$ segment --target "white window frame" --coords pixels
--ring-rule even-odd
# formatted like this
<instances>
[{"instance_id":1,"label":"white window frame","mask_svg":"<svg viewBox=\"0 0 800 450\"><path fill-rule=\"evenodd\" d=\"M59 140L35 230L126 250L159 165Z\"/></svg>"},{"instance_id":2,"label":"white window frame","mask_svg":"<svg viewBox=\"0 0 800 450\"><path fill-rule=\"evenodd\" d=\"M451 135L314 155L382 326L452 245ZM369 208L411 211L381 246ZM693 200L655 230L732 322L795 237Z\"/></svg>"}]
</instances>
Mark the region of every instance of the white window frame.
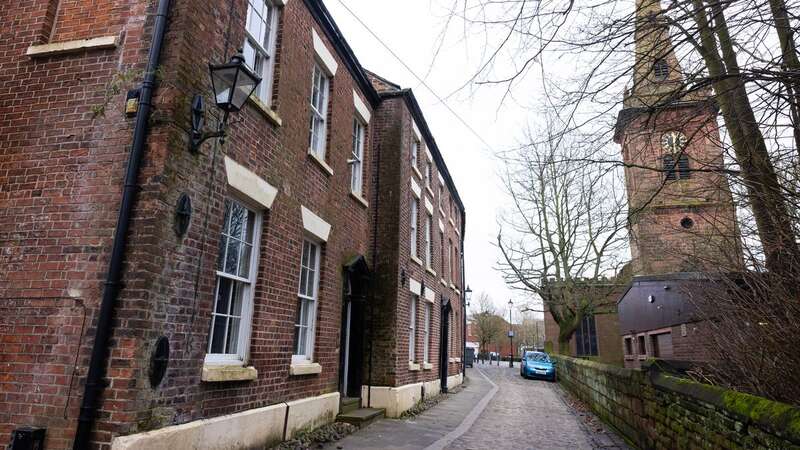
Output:
<instances>
[{"instance_id":1,"label":"white window frame","mask_svg":"<svg viewBox=\"0 0 800 450\"><path fill-rule=\"evenodd\" d=\"M413 168L418 168L419 150L421 146L421 142L418 138L414 137L412 143L410 151L411 152L410 157L411 164Z\"/></svg>"},{"instance_id":2,"label":"white window frame","mask_svg":"<svg viewBox=\"0 0 800 450\"><path fill-rule=\"evenodd\" d=\"M416 362L416 313L418 298L416 295L412 295L410 304L409 313L409 326L408 324L409 340L408 342L409 346L409 362Z\"/></svg>"},{"instance_id":3,"label":"white window frame","mask_svg":"<svg viewBox=\"0 0 800 450\"><path fill-rule=\"evenodd\" d=\"M432 229L433 217L431 213L426 214L425 233L425 260L426 268L432 269Z\"/></svg>"},{"instance_id":4,"label":"white window frame","mask_svg":"<svg viewBox=\"0 0 800 450\"><path fill-rule=\"evenodd\" d=\"M430 355L430 331L431 325L432 307L432 303L428 302L424 302L424 315L423 356L423 363L429 363Z\"/></svg>"},{"instance_id":5,"label":"white window frame","mask_svg":"<svg viewBox=\"0 0 800 450\"><path fill-rule=\"evenodd\" d=\"M298 282L298 286L297 299L299 308L298 315L295 320L294 329L295 336L298 342L293 349L292 363L308 363L313 361L316 321L316 315L318 307L320 272L322 253L322 248L321 243L308 237L304 237L301 248L300 263L300 272ZM302 274L304 270L313 270L313 275L312 286L313 292L310 296L305 293L301 293ZM316 257L314 261L314 267L303 267L303 258L306 247L306 243L314 248L316 252ZM299 353L296 345L300 345L299 337L296 336L302 326L306 327L305 342L305 353ZM301 322L303 309L304 305L308 310L307 315L308 319L308 323L304 325Z\"/></svg>"},{"instance_id":6,"label":"white window frame","mask_svg":"<svg viewBox=\"0 0 800 450\"><path fill-rule=\"evenodd\" d=\"M229 197L224 201L235 203L254 214L253 231L250 256L248 277L243 277L218 270L215 271L215 282L214 299L211 312L211 320L207 345L207 352L204 359L205 364L245 365L249 355L249 346L252 326L253 300L257 279L261 232L263 214L260 209L254 207L248 202L236 197ZM210 353L213 344L215 316L222 316L215 312L217 307L219 283L220 278L226 278L243 285L242 302L236 353ZM229 248L226 239L225 252ZM228 258L222 256L223 263ZM227 339L227 330L224 337ZM227 228L227 223L222 226Z\"/></svg>"},{"instance_id":7,"label":"white window frame","mask_svg":"<svg viewBox=\"0 0 800 450\"><path fill-rule=\"evenodd\" d=\"M325 160L327 141L327 120L330 84L330 77L317 61L315 61L312 76L311 94L309 103L310 107L309 152L315 155L321 160ZM321 123L318 130L317 123Z\"/></svg>"},{"instance_id":8,"label":"white window frame","mask_svg":"<svg viewBox=\"0 0 800 450\"><path fill-rule=\"evenodd\" d=\"M363 176L363 165L364 143L366 135L366 124L357 117L354 117L353 130L353 140L351 152L351 159L347 161L351 166L351 192L358 196L362 196Z\"/></svg>"},{"instance_id":9,"label":"white window frame","mask_svg":"<svg viewBox=\"0 0 800 450\"><path fill-rule=\"evenodd\" d=\"M411 205L410 218L411 222L410 237L410 251L412 256L418 258L419 253L418 250L418 227L419 205L420 201L418 197L411 195Z\"/></svg>"},{"instance_id":10,"label":"white window frame","mask_svg":"<svg viewBox=\"0 0 800 450\"><path fill-rule=\"evenodd\" d=\"M247 14L245 28L245 37L243 46L245 62L262 80L253 94L267 106L271 106L275 55L276 47L279 9L273 0L248 0ZM253 19L259 20L268 30L263 37L253 35L251 31ZM254 10L254 4L263 3L269 16L265 19ZM261 65L257 64L257 57L261 58Z\"/></svg>"},{"instance_id":11,"label":"white window frame","mask_svg":"<svg viewBox=\"0 0 800 450\"><path fill-rule=\"evenodd\" d=\"M445 238L444 231L439 231L440 238L441 258L441 262L442 268L441 278L445 280L446 273L447 273L445 265L447 260L445 253Z\"/></svg>"},{"instance_id":12,"label":"white window frame","mask_svg":"<svg viewBox=\"0 0 800 450\"><path fill-rule=\"evenodd\" d=\"M444 189L443 183L439 182L439 186L438 207L443 217L446 215L442 205L443 199Z\"/></svg>"},{"instance_id":13,"label":"white window frame","mask_svg":"<svg viewBox=\"0 0 800 450\"><path fill-rule=\"evenodd\" d=\"M448 239L448 251L447 262L448 266L447 269L449 280L452 284L453 279L452 276L453 269L452 271L452 262L453 246L452 239Z\"/></svg>"},{"instance_id":14,"label":"white window frame","mask_svg":"<svg viewBox=\"0 0 800 450\"><path fill-rule=\"evenodd\" d=\"M432 162L430 159L426 159L426 164L424 176L425 180L425 185L428 189L432 191Z\"/></svg>"}]
</instances>

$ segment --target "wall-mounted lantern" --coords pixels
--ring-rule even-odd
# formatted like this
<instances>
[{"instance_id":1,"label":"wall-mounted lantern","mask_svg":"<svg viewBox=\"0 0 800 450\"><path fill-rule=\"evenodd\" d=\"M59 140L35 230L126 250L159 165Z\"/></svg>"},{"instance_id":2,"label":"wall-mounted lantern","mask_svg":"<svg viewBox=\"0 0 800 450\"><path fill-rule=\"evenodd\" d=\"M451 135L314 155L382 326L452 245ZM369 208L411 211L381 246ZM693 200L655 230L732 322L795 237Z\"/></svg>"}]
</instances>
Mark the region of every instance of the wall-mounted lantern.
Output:
<instances>
[{"instance_id":1,"label":"wall-mounted lantern","mask_svg":"<svg viewBox=\"0 0 800 450\"><path fill-rule=\"evenodd\" d=\"M210 138L224 138L228 118L230 113L238 112L261 81L261 77L255 74L246 64L240 48L239 52L232 57L228 63L213 65L209 63L209 69L216 106L223 111L223 117L218 126L216 131L210 132L203 131L205 118L204 104L202 95L196 95L193 100L191 113L190 150L196 153L201 144Z\"/></svg>"}]
</instances>

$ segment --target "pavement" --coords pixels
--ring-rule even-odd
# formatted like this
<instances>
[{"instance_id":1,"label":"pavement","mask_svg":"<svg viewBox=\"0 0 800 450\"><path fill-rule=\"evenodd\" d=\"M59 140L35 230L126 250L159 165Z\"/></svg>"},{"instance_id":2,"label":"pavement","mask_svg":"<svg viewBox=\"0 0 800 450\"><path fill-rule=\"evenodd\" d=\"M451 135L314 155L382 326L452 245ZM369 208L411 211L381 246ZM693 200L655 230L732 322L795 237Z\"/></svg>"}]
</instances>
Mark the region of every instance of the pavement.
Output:
<instances>
[{"instance_id":1,"label":"pavement","mask_svg":"<svg viewBox=\"0 0 800 450\"><path fill-rule=\"evenodd\" d=\"M418 449L433 450L456 449L472 450L535 449L563 449L578 450L591 449L628 450L621 439L607 429L591 414L573 407L567 396L555 382L522 379L517 368L476 363L474 368L467 368L467 383L462 390L413 418L379 420L336 443L329 444L322 448L351 450L360 449Z\"/></svg>"}]
</instances>

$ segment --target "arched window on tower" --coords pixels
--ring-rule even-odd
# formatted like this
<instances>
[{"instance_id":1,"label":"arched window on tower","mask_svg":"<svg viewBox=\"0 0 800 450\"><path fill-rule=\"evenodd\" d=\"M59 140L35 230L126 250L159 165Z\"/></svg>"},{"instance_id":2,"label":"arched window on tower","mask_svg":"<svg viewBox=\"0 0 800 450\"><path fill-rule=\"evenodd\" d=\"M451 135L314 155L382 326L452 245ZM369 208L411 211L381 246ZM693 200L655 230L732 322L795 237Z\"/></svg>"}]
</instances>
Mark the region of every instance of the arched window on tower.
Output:
<instances>
[{"instance_id":1,"label":"arched window on tower","mask_svg":"<svg viewBox=\"0 0 800 450\"><path fill-rule=\"evenodd\" d=\"M664 174L666 181L689 179L691 175L689 160L687 155L680 155L676 164L675 156L671 155L664 155L662 158L662 171Z\"/></svg>"},{"instance_id":2,"label":"arched window on tower","mask_svg":"<svg viewBox=\"0 0 800 450\"><path fill-rule=\"evenodd\" d=\"M676 180L675 161L673 155L664 155L662 161L662 170L665 176L665 180L668 181Z\"/></svg>"},{"instance_id":3,"label":"arched window on tower","mask_svg":"<svg viewBox=\"0 0 800 450\"><path fill-rule=\"evenodd\" d=\"M653 72L656 80L661 81L666 80L668 76L669 72L669 67L664 59L659 59L654 62L653 67Z\"/></svg>"},{"instance_id":4,"label":"arched window on tower","mask_svg":"<svg viewBox=\"0 0 800 450\"><path fill-rule=\"evenodd\" d=\"M691 173L689 165L689 161L687 155L681 155L678 159L677 167L678 175L678 179L689 179Z\"/></svg>"}]
</instances>

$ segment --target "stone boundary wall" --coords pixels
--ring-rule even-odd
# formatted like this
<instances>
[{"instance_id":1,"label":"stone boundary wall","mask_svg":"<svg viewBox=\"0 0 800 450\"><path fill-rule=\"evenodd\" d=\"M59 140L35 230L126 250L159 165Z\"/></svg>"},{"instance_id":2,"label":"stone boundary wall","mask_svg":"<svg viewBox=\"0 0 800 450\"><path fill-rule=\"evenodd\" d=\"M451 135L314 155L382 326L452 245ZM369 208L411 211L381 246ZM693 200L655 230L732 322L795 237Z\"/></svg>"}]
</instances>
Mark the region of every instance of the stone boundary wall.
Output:
<instances>
[{"instance_id":1,"label":"stone boundary wall","mask_svg":"<svg viewBox=\"0 0 800 450\"><path fill-rule=\"evenodd\" d=\"M560 385L589 406L596 415L619 432L630 444L643 449L705 449L714 448L737 449L800 449L800 408L742 393L696 382L664 373L651 363L642 370L621 368L563 356L554 356Z\"/></svg>"}]
</instances>

